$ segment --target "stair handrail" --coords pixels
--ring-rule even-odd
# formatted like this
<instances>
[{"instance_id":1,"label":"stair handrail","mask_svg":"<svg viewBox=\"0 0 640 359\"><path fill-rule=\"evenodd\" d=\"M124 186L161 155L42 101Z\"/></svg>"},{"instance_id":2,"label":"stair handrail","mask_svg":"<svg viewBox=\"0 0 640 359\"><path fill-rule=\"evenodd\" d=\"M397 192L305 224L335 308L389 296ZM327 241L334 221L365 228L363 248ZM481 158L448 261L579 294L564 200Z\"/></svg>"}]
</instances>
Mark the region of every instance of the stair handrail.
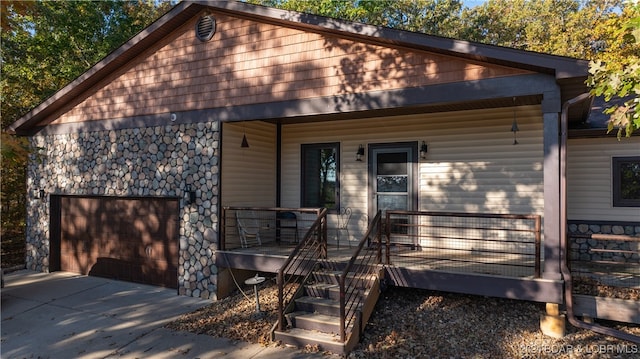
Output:
<instances>
[{"instance_id":1,"label":"stair handrail","mask_svg":"<svg viewBox=\"0 0 640 359\"><path fill-rule=\"evenodd\" d=\"M360 292L364 293L371 288L372 284L370 278L376 270L374 264L381 264L382 260L381 249L382 245L381 241L382 233L381 211L378 211L358 245L356 250L339 277L340 297L340 339L343 343L346 339L347 329L358 317L358 308L363 300ZM375 251L366 251L361 255L363 248L371 243L372 235L374 241ZM349 277L350 272L354 273Z\"/></svg>"},{"instance_id":2,"label":"stair handrail","mask_svg":"<svg viewBox=\"0 0 640 359\"><path fill-rule=\"evenodd\" d=\"M293 296L300 286L300 282L296 287L294 280L304 278L312 272L315 267L318 260L327 258L327 208L319 209L317 218L308 230L303 238L294 249L277 272L278 298L278 331L285 331L285 309L290 303L294 299Z\"/></svg>"}]
</instances>

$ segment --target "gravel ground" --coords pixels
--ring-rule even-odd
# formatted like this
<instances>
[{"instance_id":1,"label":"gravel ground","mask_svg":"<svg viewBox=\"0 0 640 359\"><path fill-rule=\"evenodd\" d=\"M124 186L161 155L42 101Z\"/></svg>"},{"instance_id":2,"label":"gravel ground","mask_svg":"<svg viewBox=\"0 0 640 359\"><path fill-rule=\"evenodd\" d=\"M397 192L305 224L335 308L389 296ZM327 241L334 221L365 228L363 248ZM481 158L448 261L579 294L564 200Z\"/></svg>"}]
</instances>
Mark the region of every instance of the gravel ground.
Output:
<instances>
[{"instance_id":1,"label":"gravel ground","mask_svg":"<svg viewBox=\"0 0 640 359\"><path fill-rule=\"evenodd\" d=\"M561 339L546 337L539 330L539 318L544 309L544 304L495 298L445 293L415 289L391 287L382 293L360 343L348 358L550 358L640 358L640 345L635 344L604 336L585 330L578 330L567 323L567 336ZM254 296L251 290L247 290L248 299L240 293L213 303L209 306L185 315L167 326L173 329L269 345L268 333L275 322L277 307L277 290L273 280L269 280L259 289L261 309L265 312L260 316L256 316ZM622 325L618 323L603 323L640 336L640 326ZM314 351L313 347L301 349L307 352Z\"/></svg>"}]
</instances>

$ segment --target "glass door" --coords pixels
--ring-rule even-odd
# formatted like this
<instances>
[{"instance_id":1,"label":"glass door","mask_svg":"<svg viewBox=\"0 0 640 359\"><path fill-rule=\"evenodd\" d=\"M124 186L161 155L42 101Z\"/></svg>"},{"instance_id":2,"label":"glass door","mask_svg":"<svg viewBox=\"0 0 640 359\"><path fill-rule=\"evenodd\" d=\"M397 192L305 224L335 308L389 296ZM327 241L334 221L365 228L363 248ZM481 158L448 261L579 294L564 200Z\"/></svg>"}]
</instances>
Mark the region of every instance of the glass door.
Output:
<instances>
[{"instance_id":1,"label":"glass door","mask_svg":"<svg viewBox=\"0 0 640 359\"><path fill-rule=\"evenodd\" d=\"M417 207L417 193L415 188L416 156L417 143L406 143L370 145L370 153L369 160L370 175L369 179L372 203L370 207L372 216L380 209L385 216L387 210L414 211ZM394 242L414 246L411 236L409 217L405 216L395 216L391 220L391 231Z\"/></svg>"},{"instance_id":2,"label":"glass door","mask_svg":"<svg viewBox=\"0 0 640 359\"><path fill-rule=\"evenodd\" d=\"M392 151L388 150L374 150L374 169L375 177L374 182L375 210L410 210L409 201L410 169L408 161L409 153L405 150Z\"/></svg>"}]
</instances>

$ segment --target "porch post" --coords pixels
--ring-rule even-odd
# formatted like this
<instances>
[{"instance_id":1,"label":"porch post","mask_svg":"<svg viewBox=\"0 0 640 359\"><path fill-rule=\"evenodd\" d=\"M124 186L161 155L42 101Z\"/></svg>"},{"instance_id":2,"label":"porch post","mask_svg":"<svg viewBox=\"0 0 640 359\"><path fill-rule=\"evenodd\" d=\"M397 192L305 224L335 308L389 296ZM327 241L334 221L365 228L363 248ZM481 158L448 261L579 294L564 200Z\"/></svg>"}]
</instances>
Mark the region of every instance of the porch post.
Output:
<instances>
[{"instance_id":1,"label":"porch post","mask_svg":"<svg viewBox=\"0 0 640 359\"><path fill-rule=\"evenodd\" d=\"M544 162L543 166L544 200L543 255L544 259L542 277L546 279L561 279L560 264L560 241L562 237L560 233L560 169L559 118L561 110L561 103L559 91L544 92L542 104L543 118L543 124Z\"/></svg>"}]
</instances>

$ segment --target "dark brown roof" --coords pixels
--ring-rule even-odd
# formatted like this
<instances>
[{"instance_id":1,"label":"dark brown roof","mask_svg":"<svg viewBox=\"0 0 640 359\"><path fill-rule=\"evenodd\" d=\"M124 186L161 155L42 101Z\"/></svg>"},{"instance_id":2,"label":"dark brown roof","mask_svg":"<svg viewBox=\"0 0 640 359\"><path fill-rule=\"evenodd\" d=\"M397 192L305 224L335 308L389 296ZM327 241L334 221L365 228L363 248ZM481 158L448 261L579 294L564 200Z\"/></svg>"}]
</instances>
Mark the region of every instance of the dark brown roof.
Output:
<instances>
[{"instance_id":1,"label":"dark brown roof","mask_svg":"<svg viewBox=\"0 0 640 359\"><path fill-rule=\"evenodd\" d=\"M236 16L274 24L320 32L371 43L403 47L445 54L553 75L563 89L563 101L586 91L584 81L588 73L588 62L584 60L532 52L453 39L339 20L318 16L282 10L232 1L185 1L180 3L155 22L108 55L76 79L26 114L6 129L11 133L25 134L42 120L62 109L72 100L102 80L108 75L128 62L206 8Z\"/></svg>"}]
</instances>

